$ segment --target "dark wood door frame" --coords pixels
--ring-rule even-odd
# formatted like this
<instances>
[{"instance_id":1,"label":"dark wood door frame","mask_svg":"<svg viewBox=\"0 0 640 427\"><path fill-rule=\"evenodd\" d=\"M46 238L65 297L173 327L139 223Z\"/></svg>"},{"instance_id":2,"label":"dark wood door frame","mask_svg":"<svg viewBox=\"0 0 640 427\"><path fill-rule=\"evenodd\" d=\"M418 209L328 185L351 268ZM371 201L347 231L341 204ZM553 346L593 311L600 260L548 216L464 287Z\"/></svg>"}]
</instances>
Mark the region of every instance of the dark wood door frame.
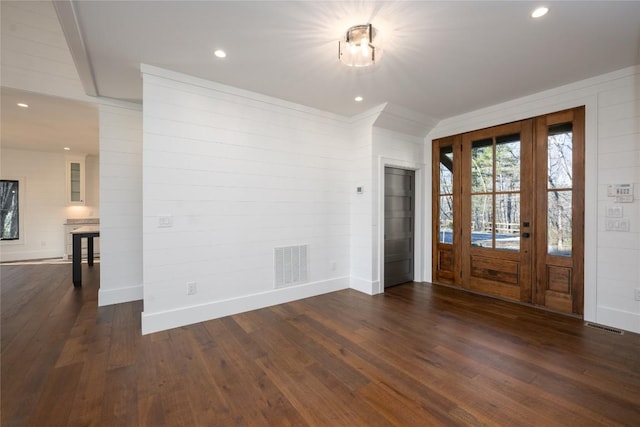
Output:
<instances>
[{"instance_id":1,"label":"dark wood door frame","mask_svg":"<svg viewBox=\"0 0 640 427\"><path fill-rule=\"evenodd\" d=\"M468 172L464 169L469 162L469 148L463 151L464 144L470 144L469 133L480 137L484 133L490 134L500 127L521 126L523 139L528 138L531 143L523 146L522 179L530 180L530 185L523 188L531 202L530 207L524 206L520 217L522 236L532 239L521 245L522 255L527 257L529 266L525 265L525 271L516 270L520 280L525 281L519 288L519 294L501 295L521 302L542 306L555 310L581 315L584 311L584 270L585 132L584 107L579 107L491 128L433 140L432 235L432 272L434 281L491 294L490 280L469 283L471 266L465 258L483 250L471 247L468 232L463 232L465 218L469 219L469 203L462 203L463 197L470 197ZM553 189L548 187L548 142L552 127L565 124L572 128L572 188ZM571 199L571 223L572 236L570 256L549 250L547 225L548 217L548 207L546 201L550 194L560 191L569 192ZM447 242L440 229L441 201L449 201L454 212L446 212L454 224ZM489 279L494 275L500 277L500 261L497 257L494 264L482 264L486 259L481 259L476 268L485 268ZM454 183L451 189L443 189L440 176L441 167ZM514 265L517 255L505 252L504 263Z\"/></svg>"}]
</instances>

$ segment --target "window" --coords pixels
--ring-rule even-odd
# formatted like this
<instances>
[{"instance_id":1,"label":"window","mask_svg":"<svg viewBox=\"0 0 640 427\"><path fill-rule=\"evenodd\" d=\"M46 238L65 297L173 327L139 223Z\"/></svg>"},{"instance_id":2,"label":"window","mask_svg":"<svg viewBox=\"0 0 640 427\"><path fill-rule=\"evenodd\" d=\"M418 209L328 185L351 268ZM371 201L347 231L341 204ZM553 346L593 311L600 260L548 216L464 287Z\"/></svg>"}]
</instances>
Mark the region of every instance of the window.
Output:
<instances>
[{"instance_id":1,"label":"window","mask_svg":"<svg viewBox=\"0 0 640 427\"><path fill-rule=\"evenodd\" d=\"M0 221L2 224L2 233L0 237L0 240L19 240L19 182L16 180L0 180Z\"/></svg>"}]
</instances>

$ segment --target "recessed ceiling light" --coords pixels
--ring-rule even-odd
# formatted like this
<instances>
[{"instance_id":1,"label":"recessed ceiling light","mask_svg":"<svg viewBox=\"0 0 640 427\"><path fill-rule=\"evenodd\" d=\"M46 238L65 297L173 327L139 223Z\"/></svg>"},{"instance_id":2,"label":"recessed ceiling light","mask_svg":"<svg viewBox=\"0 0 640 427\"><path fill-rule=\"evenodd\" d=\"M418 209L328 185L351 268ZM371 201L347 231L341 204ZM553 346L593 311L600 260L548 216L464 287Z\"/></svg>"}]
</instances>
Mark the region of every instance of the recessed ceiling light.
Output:
<instances>
[{"instance_id":1,"label":"recessed ceiling light","mask_svg":"<svg viewBox=\"0 0 640 427\"><path fill-rule=\"evenodd\" d=\"M226 52L224 50L218 49L214 51L214 55L219 58L225 58L226 56Z\"/></svg>"},{"instance_id":2,"label":"recessed ceiling light","mask_svg":"<svg viewBox=\"0 0 640 427\"><path fill-rule=\"evenodd\" d=\"M71 150L70 147L64 147L63 149L66 151L70 151Z\"/></svg>"},{"instance_id":3,"label":"recessed ceiling light","mask_svg":"<svg viewBox=\"0 0 640 427\"><path fill-rule=\"evenodd\" d=\"M28 108L29 106L28 104L24 103L17 103L17 107L18 106L22 108Z\"/></svg>"},{"instance_id":4,"label":"recessed ceiling light","mask_svg":"<svg viewBox=\"0 0 640 427\"><path fill-rule=\"evenodd\" d=\"M363 101L363 97L361 96L357 96L353 99L357 102L361 102Z\"/></svg>"},{"instance_id":5,"label":"recessed ceiling light","mask_svg":"<svg viewBox=\"0 0 640 427\"><path fill-rule=\"evenodd\" d=\"M547 14L549 10L547 7L538 7L531 13L531 17L534 18L539 18Z\"/></svg>"}]
</instances>

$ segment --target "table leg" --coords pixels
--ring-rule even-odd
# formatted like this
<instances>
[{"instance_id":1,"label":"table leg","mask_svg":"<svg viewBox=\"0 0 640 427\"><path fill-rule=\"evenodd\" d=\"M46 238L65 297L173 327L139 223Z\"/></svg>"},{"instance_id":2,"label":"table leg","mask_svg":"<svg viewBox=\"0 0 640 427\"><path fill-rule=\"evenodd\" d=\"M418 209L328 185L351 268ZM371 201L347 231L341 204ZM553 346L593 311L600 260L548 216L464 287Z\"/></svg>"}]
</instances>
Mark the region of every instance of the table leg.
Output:
<instances>
[{"instance_id":1,"label":"table leg","mask_svg":"<svg viewBox=\"0 0 640 427\"><path fill-rule=\"evenodd\" d=\"M93 266L94 264L94 238L92 237L88 237L87 239L88 243L87 248L88 246L88 266Z\"/></svg>"},{"instance_id":2,"label":"table leg","mask_svg":"<svg viewBox=\"0 0 640 427\"><path fill-rule=\"evenodd\" d=\"M72 269L73 283L74 287L80 287L82 283L82 279L81 278L82 274L81 265L82 252L81 247L81 235L77 234L73 234L72 247Z\"/></svg>"}]
</instances>

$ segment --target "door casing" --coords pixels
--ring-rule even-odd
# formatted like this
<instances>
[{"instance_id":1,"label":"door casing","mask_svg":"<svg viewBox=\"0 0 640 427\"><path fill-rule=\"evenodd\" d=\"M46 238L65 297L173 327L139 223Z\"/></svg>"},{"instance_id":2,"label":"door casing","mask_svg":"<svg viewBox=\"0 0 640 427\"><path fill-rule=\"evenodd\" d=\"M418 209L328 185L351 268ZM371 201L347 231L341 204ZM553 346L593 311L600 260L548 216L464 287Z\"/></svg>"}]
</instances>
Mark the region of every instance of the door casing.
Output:
<instances>
[{"instance_id":1,"label":"door casing","mask_svg":"<svg viewBox=\"0 0 640 427\"><path fill-rule=\"evenodd\" d=\"M373 281L371 294L378 294L384 292L384 197L384 191L385 167L392 167L410 170L414 171L415 197L415 206L414 213L415 217L414 232L414 281L423 281L426 276L424 258L426 244L424 238L425 217L424 200L425 190L424 179L425 163L398 159L379 155L377 167L377 207L377 218L381 219L375 228L374 270L377 274L377 280Z\"/></svg>"}]
</instances>

